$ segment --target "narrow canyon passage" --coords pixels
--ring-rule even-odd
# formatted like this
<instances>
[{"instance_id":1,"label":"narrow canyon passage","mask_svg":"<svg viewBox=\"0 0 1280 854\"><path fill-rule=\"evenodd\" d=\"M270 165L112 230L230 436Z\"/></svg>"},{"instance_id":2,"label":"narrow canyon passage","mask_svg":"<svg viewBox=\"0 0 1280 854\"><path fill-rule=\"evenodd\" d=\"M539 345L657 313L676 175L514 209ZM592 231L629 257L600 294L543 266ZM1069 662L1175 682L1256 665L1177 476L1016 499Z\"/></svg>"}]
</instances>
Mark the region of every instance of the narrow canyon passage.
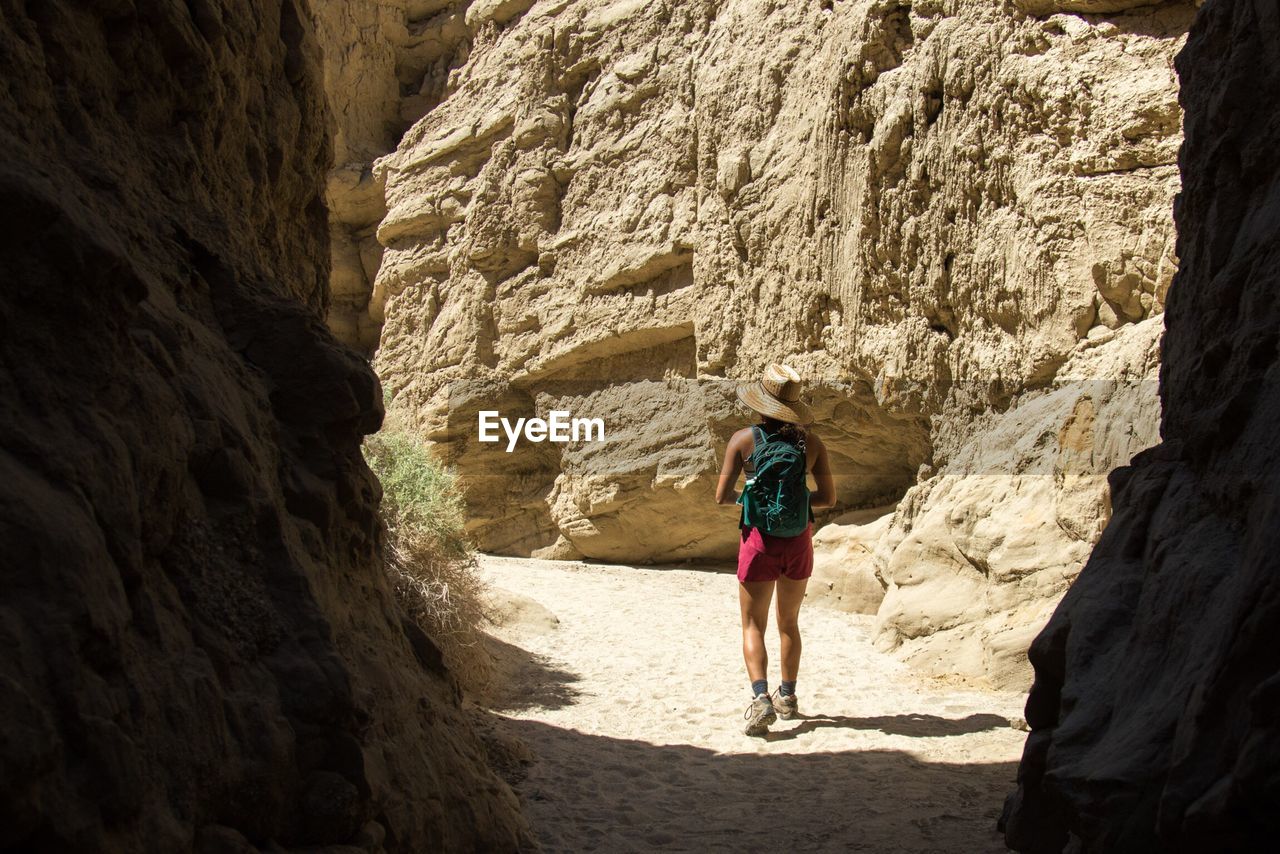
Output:
<instances>
[{"instance_id":1,"label":"narrow canyon passage","mask_svg":"<svg viewBox=\"0 0 1280 854\"><path fill-rule=\"evenodd\" d=\"M741 716L748 699L740 651L735 578L728 573L484 557L481 570L494 591L500 625L493 630L501 663L492 704L502 718L499 727L527 744L533 759L515 785L536 835L546 851L740 851L755 847L797 851L980 852L1006 850L994 827L1005 794L1011 789L1025 734L1010 724L1022 714L1023 694L958 688L927 681L872 646L872 619L808 606L801 614L805 645L799 688L802 719L776 723L766 740L744 737ZM772 685L777 681L777 639L771 628L769 639Z\"/></svg>"},{"instance_id":2,"label":"narrow canyon passage","mask_svg":"<svg viewBox=\"0 0 1280 854\"><path fill-rule=\"evenodd\" d=\"M1280 840L1280 31L1280 0L111 0L0 0L0 196L0 565L0 854L372 854L751 850L1062 854L1257 854ZM779 406L811 426L835 484L814 501L815 579L828 588L805 607L800 718L746 738L736 581L729 573L650 564L731 559L738 506L713 497L732 436ZM775 509L801 516L797 444L750 467ZM516 446L481 441L481 412L526 422ZM555 414L600 425L599 438L558 441ZM473 550L528 557L480 558L490 600L473 595ZM497 659L486 696L465 697L487 673L477 623Z\"/></svg>"}]
</instances>

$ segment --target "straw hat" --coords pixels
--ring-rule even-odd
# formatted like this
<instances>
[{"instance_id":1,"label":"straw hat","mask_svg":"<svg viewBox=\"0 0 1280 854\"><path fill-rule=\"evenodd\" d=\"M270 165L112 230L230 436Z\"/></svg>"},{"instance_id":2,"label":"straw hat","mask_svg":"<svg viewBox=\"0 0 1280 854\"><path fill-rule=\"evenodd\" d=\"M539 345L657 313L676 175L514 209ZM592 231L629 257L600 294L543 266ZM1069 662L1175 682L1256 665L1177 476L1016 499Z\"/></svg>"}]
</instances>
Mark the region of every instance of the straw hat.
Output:
<instances>
[{"instance_id":1,"label":"straw hat","mask_svg":"<svg viewBox=\"0 0 1280 854\"><path fill-rule=\"evenodd\" d=\"M801 380L796 371L786 365L772 364L765 369L762 379L757 382L739 386L737 394L739 400L756 412L767 417L804 426L814 421L810 408L800 400Z\"/></svg>"}]
</instances>

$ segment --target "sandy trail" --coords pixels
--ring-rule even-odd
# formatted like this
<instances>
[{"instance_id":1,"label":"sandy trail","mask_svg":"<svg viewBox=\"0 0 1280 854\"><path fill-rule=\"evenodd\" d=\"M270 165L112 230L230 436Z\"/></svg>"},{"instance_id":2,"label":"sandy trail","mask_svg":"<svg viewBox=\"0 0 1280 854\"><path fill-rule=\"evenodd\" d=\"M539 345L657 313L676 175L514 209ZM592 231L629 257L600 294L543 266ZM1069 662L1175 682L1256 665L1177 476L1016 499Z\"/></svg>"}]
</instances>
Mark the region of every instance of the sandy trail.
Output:
<instances>
[{"instance_id":1,"label":"sandy trail","mask_svg":"<svg viewBox=\"0 0 1280 854\"><path fill-rule=\"evenodd\" d=\"M749 692L741 657L734 577L724 573L483 557L482 572L492 586L540 602L559 622L528 601L494 632L506 663L503 694L494 698L504 728L527 744L535 758L517 787L539 840L546 851L745 851L992 852L1005 850L994 827L1004 796L1011 788L1025 734L1008 723L1021 714L1022 694L961 690L924 681L871 644L871 619L810 607L800 614L805 647L798 690L804 720L778 721L766 741L740 733ZM771 688L777 683L777 636L769 633Z\"/></svg>"}]
</instances>

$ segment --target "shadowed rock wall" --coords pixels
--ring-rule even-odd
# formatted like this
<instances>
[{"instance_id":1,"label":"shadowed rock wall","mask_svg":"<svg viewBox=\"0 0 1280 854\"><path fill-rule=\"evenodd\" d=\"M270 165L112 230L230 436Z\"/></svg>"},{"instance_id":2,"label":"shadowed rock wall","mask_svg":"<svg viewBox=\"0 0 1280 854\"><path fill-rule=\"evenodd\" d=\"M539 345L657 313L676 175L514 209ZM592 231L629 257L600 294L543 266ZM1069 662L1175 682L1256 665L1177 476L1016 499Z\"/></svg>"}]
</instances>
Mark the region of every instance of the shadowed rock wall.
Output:
<instances>
[{"instance_id":1,"label":"shadowed rock wall","mask_svg":"<svg viewBox=\"0 0 1280 854\"><path fill-rule=\"evenodd\" d=\"M0 2L1 207L0 372L0 590L0 846L14 850L245 851L260 847L354 843L371 850L511 849L520 833L514 797L486 768L483 750L460 717L456 692L430 640L402 624L380 569L379 490L360 457L359 442L381 419L378 383L366 364L329 335L320 319L328 301L328 226L323 194L331 147L309 10L297 0L117 0L101 2Z\"/></svg>"},{"instance_id":2,"label":"shadowed rock wall","mask_svg":"<svg viewBox=\"0 0 1280 854\"><path fill-rule=\"evenodd\" d=\"M1012 847L1024 852L1248 852L1272 849L1280 830L1276 809L1280 783L1280 447L1275 440L1280 404L1280 7L1270 0L1212 0L1204 5L1178 62L1186 120L1180 163L1185 184L1176 209L1182 265L1170 291L1162 373L1163 443L1112 475L1115 515L1081 575L1030 650L1036 678L1025 715L1032 728L1006 815L1006 836Z\"/></svg>"}]
</instances>

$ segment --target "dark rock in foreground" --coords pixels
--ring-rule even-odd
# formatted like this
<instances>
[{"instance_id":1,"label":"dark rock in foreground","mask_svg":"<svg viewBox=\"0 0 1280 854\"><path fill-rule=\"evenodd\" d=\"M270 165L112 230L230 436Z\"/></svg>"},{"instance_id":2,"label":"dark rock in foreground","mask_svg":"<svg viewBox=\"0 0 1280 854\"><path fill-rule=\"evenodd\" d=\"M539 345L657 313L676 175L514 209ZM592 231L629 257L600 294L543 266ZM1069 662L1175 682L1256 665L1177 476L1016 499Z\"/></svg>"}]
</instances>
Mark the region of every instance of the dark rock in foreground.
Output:
<instances>
[{"instance_id":1,"label":"dark rock in foreground","mask_svg":"<svg viewBox=\"0 0 1280 854\"><path fill-rule=\"evenodd\" d=\"M1181 162L1185 187L1177 208L1182 266L1169 295L1162 384L1164 442L1113 475L1115 515L1087 566L1030 652L1037 678L1026 709L1031 727L1015 792L1007 805L1004 823L1008 844L1021 852L1213 852L1271 850L1280 831L1280 556L1280 368L1280 6L1270 0L1211 0L1203 8L1179 62L1187 131Z\"/></svg>"},{"instance_id":2,"label":"dark rock in foreground","mask_svg":"<svg viewBox=\"0 0 1280 854\"><path fill-rule=\"evenodd\" d=\"M481 747L461 718L454 687L426 637L407 635L379 567L378 488L360 457L359 440L381 420L377 381L364 362L333 341L319 318L327 299L327 218L321 195L330 146L308 13L296 0L119 0L92 4L45 0L0 5L0 147L0 220L0 358L0 578L0 848L16 850L241 851L259 846L352 843L374 850L511 849L521 827L512 793L486 768Z\"/></svg>"}]
</instances>

